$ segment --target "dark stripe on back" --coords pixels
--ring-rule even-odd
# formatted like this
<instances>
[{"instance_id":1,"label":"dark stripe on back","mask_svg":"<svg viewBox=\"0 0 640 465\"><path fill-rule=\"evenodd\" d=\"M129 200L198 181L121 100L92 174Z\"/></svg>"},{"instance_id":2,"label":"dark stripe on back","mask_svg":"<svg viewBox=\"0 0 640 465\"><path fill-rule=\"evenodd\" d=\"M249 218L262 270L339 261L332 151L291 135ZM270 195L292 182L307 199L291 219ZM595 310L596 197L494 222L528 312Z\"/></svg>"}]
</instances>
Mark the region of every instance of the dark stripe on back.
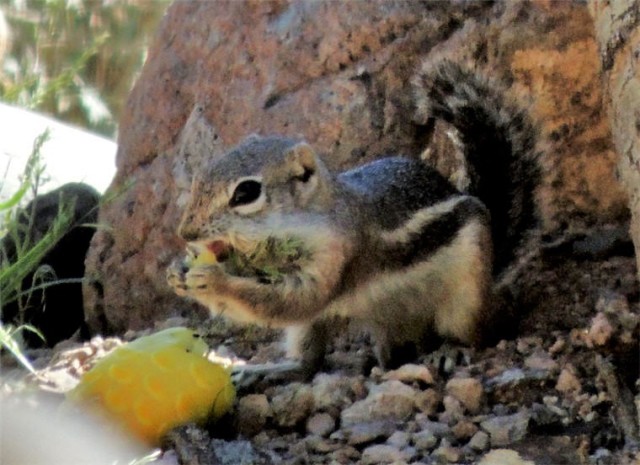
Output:
<instances>
[{"instance_id":1,"label":"dark stripe on back","mask_svg":"<svg viewBox=\"0 0 640 465\"><path fill-rule=\"evenodd\" d=\"M465 226L473 217L482 220L485 224L489 224L488 212L486 208L477 198L470 197L461 201L450 211L445 213L440 217L427 224L424 230L415 232L406 243L399 244L388 248L390 256L396 258L389 263L392 267L402 267L410 265L415 262L424 260L452 242L457 237L459 230Z\"/></svg>"}]
</instances>

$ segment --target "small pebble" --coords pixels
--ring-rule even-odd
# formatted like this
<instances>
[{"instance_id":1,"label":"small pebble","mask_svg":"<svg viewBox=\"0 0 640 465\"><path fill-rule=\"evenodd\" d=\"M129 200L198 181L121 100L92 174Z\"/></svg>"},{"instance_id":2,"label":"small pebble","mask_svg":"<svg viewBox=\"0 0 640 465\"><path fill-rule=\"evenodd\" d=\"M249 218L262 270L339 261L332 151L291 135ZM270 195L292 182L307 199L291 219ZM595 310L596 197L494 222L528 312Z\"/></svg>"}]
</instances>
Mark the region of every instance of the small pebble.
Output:
<instances>
[{"instance_id":1,"label":"small pebble","mask_svg":"<svg viewBox=\"0 0 640 465\"><path fill-rule=\"evenodd\" d=\"M530 418L530 414L524 410L513 415L497 416L481 422L481 426L489 435L492 448L499 447L511 444L520 440L524 437L527 431Z\"/></svg>"},{"instance_id":2,"label":"small pebble","mask_svg":"<svg viewBox=\"0 0 640 465\"><path fill-rule=\"evenodd\" d=\"M388 438L387 443L388 444L401 449L405 448L409 443L411 436L409 433L402 431L396 431Z\"/></svg>"},{"instance_id":3,"label":"small pebble","mask_svg":"<svg viewBox=\"0 0 640 465\"><path fill-rule=\"evenodd\" d=\"M524 460L516 451L505 449L499 449L488 452L477 465L536 465L534 461Z\"/></svg>"},{"instance_id":4,"label":"small pebble","mask_svg":"<svg viewBox=\"0 0 640 465\"><path fill-rule=\"evenodd\" d=\"M352 446L347 445L329 454L330 458L341 464L346 463L353 463L357 462L360 458L361 454L357 449Z\"/></svg>"},{"instance_id":5,"label":"small pebble","mask_svg":"<svg viewBox=\"0 0 640 465\"><path fill-rule=\"evenodd\" d=\"M323 454L327 454L331 452L335 451L343 447L343 445L339 443L327 440L327 439L317 436L308 436L305 440L306 447L312 451Z\"/></svg>"},{"instance_id":6,"label":"small pebble","mask_svg":"<svg viewBox=\"0 0 640 465\"><path fill-rule=\"evenodd\" d=\"M339 432L346 440L349 445L355 446L370 443L382 438L389 438L397 429L395 422L382 420L383 421L373 421L351 425L344 426ZM333 438L339 439L338 435L330 435Z\"/></svg>"},{"instance_id":7,"label":"small pebble","mask_svg":"<svg viewBox=\"0 0 640 465\"><path fill-rule=\"evenodd\" d=\"M447 443L445 439L443 442L432 454L437 460L441 461L443 460L450 463L454 463L458 462L461 458L462 454L459 448L454 447Z\"/></svg>"},{"instance_id":8,"label":"small pebble","mask_svg":"<svg viewBox=\"0 0 640 465\"><path fill-rule=\"evenodd\" d=\"M441 400L441 396L436 389L429 388L423 391L418 392L416 396L415 403L418 410L423 413L427 415L434 415L438 410L440 406Z\"/></svg>"},{"instance_id":9,"label":"small pebble","mask_svg":"<svg viewBox=\"0 0 640 465\"><path fill-rule=\"evenodd\" d=\"M390 464L398 462L404 462L406 459L404 453L399 449L390 445L382 445L378 444L367 447L363 450L360 463L364 465L385 464Z\"/></svg>"},{"instance_id":10,"label":"small pebble","mask_svg":"<svg viewBox=\"0 0 640 465\"><path fill-rule=\"evenodd\" d=\"M250 394L239 399L236 414L236 427L241 434L248 437L256 435L263 430L269 417L273 414L267 398L265 394Z\"/></svg>"},{"instance_id":11,"label":"small pebble","mask_svg":"<svg viewBox=\"0 0 640 465\"><path fill-rule=\"evenodd\" d=\"M499 386L513 384L526 378L526 376L523 370L519 368L512 368L504 371L490 379L488 383L490 387L491 386Z\"/></svg>"},{"instance_id":12,"label":"small pebble","mask_svg":"<svg viewBox=\"0 0 640 465\"><path fill-rule=\"evenodd\" d=\"M364 387L361 380L350 378L335 374L320 373L313 379L312 389L314 404L316 409L333 413L337 415L340 410L347 406L352 404L353 400L360 394L364 395Z\"/></svg>"},{"instance_id":13,"label":"small pebble","mask_svg":"<svg viewBox=\"0 0 640 465\"><path fill-rule=\"evenodd\" d=\"M605 313L600 312L592 319L590 327L587 334L587 344L593 347L601 347L608 343L614 333L614 329Z\"/></svg>"},{"instance_id":14,"label":"small pebble","mask_svg":"<svg viewBox=\"0 0 640 465\"><path fill-rule=\"evenodd\" d=\"M551 346L548 350L550 354L554 355L562 351L566 347L566 343L565 339L559 337Z\"/></svg>"},{"instance_id":15,"label":"small pebble","mask_svg":"<svg viewBox=\"0 0 640 465\"><path fill-rule=\"evenodd\" d=\"M307 420L306 431L311 434L323 437L327 436L335 430L336 423L334 418L327 413L320 413L312 416Z\"/></svg>"},{"instance_id":16,"label":"small pebble","mask_svg":"<svg viewBox=\"0 0 640 465\"><path fill-rule=\"evenodd\" d=\"M454 436L458 441L465 442L468 440L478 432L478 428L475 424L470 421L466 420L461 420L455 425L451 429Z\"/></svg>"},{"instance_id":17,"label":"small pebble","mask_svg":"<svg viewBox=\"0 0 640 465\"><path fill-rule=\"evenodd\" d=\"M274 419L279 426L284 427L293 427L304 421L310 415L314 408L314 397L310 387L301 383L293 383L279 388L277 393L273 398L271 402Z\"/></svg>"},{"instance_id":18,"label":"small pebble","mask_svg":"<svg viewBox=\"0 0 640 465\"><path fill-rule=\"evenodd\" d=\"M429 368L423 365L411 364L405 364L399 368L385 373L382 378L385 380L398 380L407 383L418 381L427 385L434 385L434 379Z\"/></svg>"},{"instance_id":19,"label":"small pebble","mask_svg":"<svg viewBox=\"0 0 640 465\"><path fill-rule=\"evenodd\" d=\"M417 391L411 387L397 380L384 381L379 385L372 387L368 396L364 399L354 403L341 412L341 425L346 426L379 420L387 420L399 422L407 420L414 410Z\"/></svg>"},{"instance_id":20,"label":"small pebble","mask_svg":"<svg viewBox=\"0 0 640 465\"><path fill-rule=\"evenodd\" d=\"M430 431L438 438L446 437L451 435L450 429L448 425L444 423L432 421L427 417L416 415L416 419L420 431Z\"/></svg>"},{"instance_id":21,"label":"small pebble","mask_svg":"<svg viewBox=\"0 0 640 465\"><path fill-rule=\"evenodd\" d=\"M465 417L464 408L461 402L457 399L452 396L448 395L443 398L443 404L445 409L439 417L439 421L443 423L452 424Z\"/></svg>"},{"instance_id":22,"label":"small pebble","mask_svg":"<svg viewBox=\"0 0 640 465\"><path fill-rule=\"evenodd\" d=\"M563 368L558 378L555 388L559 391L566 394L571 393L577 393L581 391L582 387L581 383L577 376L574 373L575 370L570 366L566 366L568 367Z\"/></svg>"},{"instance_id":23,"label":"small pebble","mask_svg":"<svg viewBox=\"0 0 640 465\"><path fill-rule=\"evenodd\" d=\"M427 430L419 432L413 434L412 439L413 443L418 451L430 451L436 446L438 442L438 438L433 431Z\"/></svg>"},{"instance_id":24,"label":"small pebble","mask_svg":"<svg viewBox=\"0 0 640 465\"><path fill-rule=\"evenodd\" d=\"M486 432L482 431L477 431L473 436L469 442L469 446L476 451L483 451L488 449L489 445L489 440L490 440L489 436Z\"/></svg>"},{"instance_id":25,"label":"small pebble","mask_svg":"<svg viewBox=\"0 0 640 465\"><path fill-rule=\"evenodd\" d=\"M556 361L546 352L540 351L536 351L531 355L527 357L524 361L524 365L528 368L535 370L539 370L550 371L557 369L558 365Z\"/></svg>"},{"instance_id":26,"label":"small pebble","mask_svg":"<svg viewBox=\"0 0 640 465\"><path fill-rule=\"evenodd\" d=\"M447 393L455 398L472 414L477 414L480 410L484 395L482 383L478 380L474 378L453 378L447 382L445 389Z\"/></svg>"}]
</instances>

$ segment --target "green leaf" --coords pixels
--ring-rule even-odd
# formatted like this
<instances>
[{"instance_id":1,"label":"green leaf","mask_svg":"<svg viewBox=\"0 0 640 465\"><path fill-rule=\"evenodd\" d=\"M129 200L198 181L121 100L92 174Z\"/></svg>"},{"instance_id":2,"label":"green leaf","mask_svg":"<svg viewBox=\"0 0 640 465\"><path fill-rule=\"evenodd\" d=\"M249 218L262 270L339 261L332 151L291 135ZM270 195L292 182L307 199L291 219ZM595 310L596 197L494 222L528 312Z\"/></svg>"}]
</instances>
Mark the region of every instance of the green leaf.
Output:
<instances>
[{"instance_id":1,"label":"green leaf","mask_svg":"<svg viewBox=\"0 0 640 465\"><path fill-rule=\"evenodd\" d=\"M17 341L16 334L17 332L25 330L32 332L44 340L44 336L35 328L29 325L22 325L16 328L10 326L4 326L0 321L0 346L5 348L10 351L15 358L29 371L34 374L37 374L34 368L27 358L23 353L21 348Z\"/></svg>"},{"instance_id":2,"label":"green leaf","mask_svg":"<svg viewBox=\"0 0 640 465\"><path fill-rule=\"evenodd\" d=\"M51 228L39 241L22 251L18 247L18 257L11 263L4 263L0 268L0 306L5 305L15 300L20 293L22 280L37 268L42 259L47 253L60 239L70 228L72 219L73 203L68 203L62 206Z\"/></svg>"},{"instance_id":3,"label":"green leaf","mask_svg":"<svg viewBox=\"0 0 640 465\"><path fill-rule=\"evenodd\" d=\"M47 128L42 134L38 135L34 141L31 153L26 162L25 167L21 176L22 180L20 187L7 201L0 203L0 211L8 210L17 206L22 201L26 194L41 174L44 168L41 161L41 148L50 139L50 130Z\"/></svg>"}]
</instances>

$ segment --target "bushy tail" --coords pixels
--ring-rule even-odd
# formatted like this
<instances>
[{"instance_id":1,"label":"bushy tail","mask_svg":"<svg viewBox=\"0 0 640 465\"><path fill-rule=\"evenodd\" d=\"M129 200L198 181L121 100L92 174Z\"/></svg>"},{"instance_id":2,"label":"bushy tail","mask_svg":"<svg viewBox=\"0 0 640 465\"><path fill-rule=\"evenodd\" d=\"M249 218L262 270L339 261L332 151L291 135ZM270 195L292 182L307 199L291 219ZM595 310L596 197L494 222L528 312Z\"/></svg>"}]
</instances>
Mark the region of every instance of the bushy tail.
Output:
<instances>
[{"instance_id":1,"label":"bushy tail","mask_svg":"<svg viewBox=\"0 0 640 465\"><path fill-rule=\"evenodd\" d=\"M426 62L415 78L418 114L434 119L441 119L455 127L459 132L470 177L469 193L480 198L491 212L494 247L494 273L499 273L513 260L514 255L526 232L536 225L537 217L534 194L541 176L536 147L536 130L524 110L506 101L504 90L499 84L462 67L456 63L444 60L433 64Z\"/></svg>"}]
</instances>

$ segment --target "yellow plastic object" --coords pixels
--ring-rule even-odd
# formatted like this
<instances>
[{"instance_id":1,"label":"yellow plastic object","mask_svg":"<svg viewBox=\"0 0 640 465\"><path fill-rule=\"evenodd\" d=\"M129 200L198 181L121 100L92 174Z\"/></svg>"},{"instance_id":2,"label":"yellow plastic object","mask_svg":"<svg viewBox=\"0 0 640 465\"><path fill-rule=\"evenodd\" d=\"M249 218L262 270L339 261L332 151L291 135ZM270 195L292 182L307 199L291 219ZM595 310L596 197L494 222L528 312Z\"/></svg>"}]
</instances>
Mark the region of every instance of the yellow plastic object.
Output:
<instances>
[{"instance_id":1,"label":"yellow plastic object","mask_svg":"<svg viewBox=\"0 0 640 465\"><path fill-rule=\"evenodd\" d=\"M229 371L222 366L211 362L204 357L208 349L206 343L192 331L186 328L171 328L136 340L118 348L99 362L83 376L80 382L66 397L70 402L88 405L111 417L149 444L157 444L163 435L173 428L182 424L220 418L230 409L235 398L235 390L231 380Z\"/></svg>"}]
</instances>

